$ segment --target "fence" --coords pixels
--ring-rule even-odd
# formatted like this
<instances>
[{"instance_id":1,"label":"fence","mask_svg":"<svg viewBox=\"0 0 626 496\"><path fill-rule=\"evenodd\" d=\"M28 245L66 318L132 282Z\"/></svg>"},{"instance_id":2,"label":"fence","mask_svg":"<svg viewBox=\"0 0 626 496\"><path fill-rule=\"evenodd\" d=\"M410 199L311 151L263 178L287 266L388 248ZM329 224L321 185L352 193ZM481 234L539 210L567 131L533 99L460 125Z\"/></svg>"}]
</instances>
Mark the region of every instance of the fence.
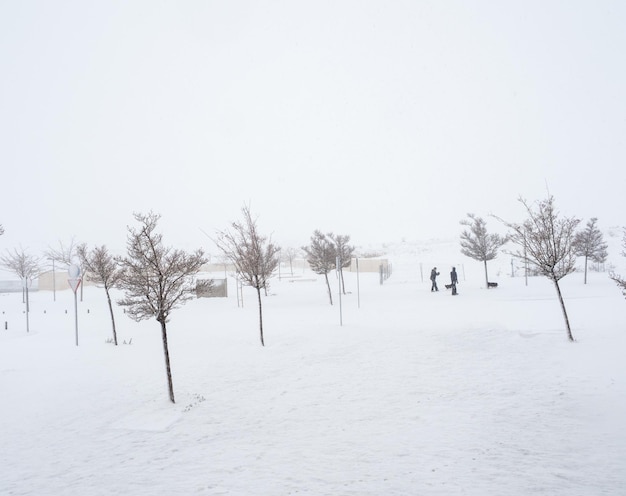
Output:
<instances>
[{"instance_id":1,"label":"fence","mask_svg":"<svg viewBox=\"0 0 626 496\"><path fill-rule=\"evenodd\" d=\"M392 265L387 263L388 264L383 264L381 263L379 267L380 282L381 286L384 282L386 280L391 276L392 272Z\"/></svg>"},{"instance_id":2,"label":"fence","mask_svg":"<svg viewBox=\"0 0 626 496\"><path fill-rule=\"evenodd\" d=\"M22 281L17 281L14 280L10 281L0 281L0 293L18 293L24 291L24 286ZM37 281L35 280L29 287L29 291L38 291Z\"/></svg>"},{"instance_id":3,"label":"fence","mask_svg":"<svg viewBox=\"0 0 626 496\"><path fill-rule=\"evenodd\" d=\"M196 286L196 298L211 297L228 297L227 284L227 279L198 279Z\"/></svg>"},{"instance_id":4,"label":"fence","mask_svg":"<svg viewBox=\"0 0 626 496\"><path fill-rule=\"evenodd\" d=\"M388 259L376 258L358 258L358 268L359 272L380 272L380 268L382 265L384 272L389 272L390 264ZM357 259L352 257L351 263L348 269L349 272L357 272Z\"/></svg>"}]
</instances>

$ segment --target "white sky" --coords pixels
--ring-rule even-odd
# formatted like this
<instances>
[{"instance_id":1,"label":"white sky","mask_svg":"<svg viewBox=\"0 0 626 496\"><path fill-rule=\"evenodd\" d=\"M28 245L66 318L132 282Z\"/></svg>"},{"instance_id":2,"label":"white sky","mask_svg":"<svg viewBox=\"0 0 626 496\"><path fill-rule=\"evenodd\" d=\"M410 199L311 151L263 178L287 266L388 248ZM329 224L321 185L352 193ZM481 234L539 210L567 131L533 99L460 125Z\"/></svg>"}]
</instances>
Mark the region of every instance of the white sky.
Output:
<instances>
[{"instance_id":1,"label":"white sky","mask_svg":"<svg viewBox=\"0 0 626 496\"><path fill-rule=\"evenodd\" d=\"M523 216L518 196L533 200L545 197L547 184L563 214L599 218L600 228L626 224L624 192L626 188L626 3L619 1L429 1L228 2L151 0L91 2L0 1L0 221L7 231L0 239L0 251L21 246L36 254L71 239L122 250L134 211L161 213L166 245L217 252L201 229L211 234L239 218L242 205L249 201L262 229L286 247L305 245L314 229L350 234L355 244L457 236L465 213L496 214L518 221Z\"/></svg>"}]
</instances>

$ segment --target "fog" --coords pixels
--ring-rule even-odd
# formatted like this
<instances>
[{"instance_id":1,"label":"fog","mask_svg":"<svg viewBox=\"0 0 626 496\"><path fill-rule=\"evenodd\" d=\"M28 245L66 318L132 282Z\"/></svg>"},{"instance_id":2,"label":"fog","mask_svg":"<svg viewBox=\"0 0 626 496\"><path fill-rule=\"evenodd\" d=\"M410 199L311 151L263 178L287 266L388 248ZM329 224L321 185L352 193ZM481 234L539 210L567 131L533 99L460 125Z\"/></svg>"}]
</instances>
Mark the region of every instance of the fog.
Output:
<instances>
[{"instance_id":1,"label":"fog","mask_svg":"<svg viewBox=\"0 0 626 496\"><path fill-rule=\"evenodd\" d=\"M315 229L349 234L357 246L403 239L456 238L466 212L521 220L520 195L532 202L553 194L563 214L599 218L600 229L623 224L626 145L626 78L622 58L626 6L621 2L419 2L149 2L28 2L0 3L0 160L1 168L0 221L6 232L0 239L0 252L20 246L36 254L71 239L123 251L127 226L133 223L133 212L159 212L166 245L216 251L208 236L239 218L242 205L249 204L262 229L284 246L302 246ZM491 229L502 228L492 219Z\"/></svg>"}]
</instances>

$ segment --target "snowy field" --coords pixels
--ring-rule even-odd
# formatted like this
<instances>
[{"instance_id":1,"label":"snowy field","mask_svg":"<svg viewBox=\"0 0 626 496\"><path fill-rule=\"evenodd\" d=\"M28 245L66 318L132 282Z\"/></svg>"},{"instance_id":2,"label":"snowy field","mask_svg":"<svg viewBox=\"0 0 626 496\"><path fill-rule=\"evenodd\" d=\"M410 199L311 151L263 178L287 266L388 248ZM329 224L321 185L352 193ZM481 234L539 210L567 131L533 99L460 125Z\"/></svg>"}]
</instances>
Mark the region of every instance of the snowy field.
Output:
<instances>
[{"instance_id":1,"label":"snowy field","mask_svg":"<svg viewBox=\"0 0 626 496\"><path fill-rule=\"evenodd\" d=\"M343 325L339 325L339 305L330 306L322 278L306 272L274 280L264 303L266 348L260 346L254 291L245 288L243 309L239 307L231 279L228 298L195 300L175 312L168 326L176 405L168 401L159 324L153 320L135 324L115 307L120 345L106 343L112 333L103 289L87 287L79 307L79 347L75 346L72 291L41 292L31 293L30 333L26 329L21 293L1 294L2 327L0 331L0 495L447 495L626 495L626 300L606 274L590 273L587 286L579 272L563 280L563 290L576 343L568 343L554 287L544 278L512 278L502 270L490 277L501 285L495 290L485 290L481 264L465 259L457 297L442 288L451 267L441 265L440 293L431 293L429 282L420 280L419 253L408 250L391 257L394 275L380 286L378 274L360 274L358 292L355 274L346 274L347 295L342 298ZM335 274L330 278L337 299Z\"/></svg>"}]
</instances>

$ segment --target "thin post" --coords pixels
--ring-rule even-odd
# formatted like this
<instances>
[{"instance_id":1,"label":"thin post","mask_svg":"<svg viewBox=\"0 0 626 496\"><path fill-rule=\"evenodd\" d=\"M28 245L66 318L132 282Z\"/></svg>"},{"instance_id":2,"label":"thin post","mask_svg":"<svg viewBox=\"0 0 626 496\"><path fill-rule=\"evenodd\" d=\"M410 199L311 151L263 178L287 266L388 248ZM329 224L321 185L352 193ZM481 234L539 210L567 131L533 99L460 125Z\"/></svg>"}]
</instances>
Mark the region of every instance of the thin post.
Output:
<instances>
[{"instance_id":1,"label":"thin post","mask_svg":"<svg viewBox=\"0 0 626 496\"><path fill-rule=\"evenodd\" d=\"M525 274L525 286L528 286L528 263L527 252L526 243L524 243L524 262L525 270L524 268Z\"/></svg>"},{"instance_id":2,"label":"thin post","mask_svg":"<svg viewBox=\"0 0 626 496\"><path fill-rule=\"evenodd\" d=\"M359 265L358 258L355 259L356 263L357 281L357 296L358 308L360 308L360 290L359 271Z\"/></svg>"},{"instance_id":3,"label":"thin post","mask_svg":"<svg viewBox=\"0 0 626 496\"><path fill-rule=\"evenodd\" d=\"M342 320L342 295L341 278L340 273L341 261L339 255L336 260L337 274L338 283L339 303L340 327L341 326L343 325Z\"/></svg>"},{"instance_id":4,"label":"thin post","mask_svg":"<svg viewBox=\"0 0 626 496\"><path fill-rule=\"evenodd\" d=\"M52 273L53 279L53 301L56 301L56 289L55 270L55 262L54 258L52 258L52 262L53 274Z\"/></svg>"},{"instance_id":5,"label":"thin post","mask_svg":"<svg viewBox=\"0 0 626 496\"><path fill-rule=\"evenodd\" d=\"M78 330L77 291L82 282L81 277L81 271L79 265L71 264L68 270L68 276L69 274L68 282L74 294L75 323L75 336L76 346L78 346Z\"/></svg>"},{"instance_id":6,"label":"thin post","mask_svg":"<svg viewBox=\"0 0 626 496\"><path fill-rule=\"evenodd\" d=\"M78 345L78 322L77 301L77 292L75 289L74 294L74 298L75 318L75 341L77 347Z\"/></svg>"},{"instance_id":7,"label":"thin post","mask_svg":"<svg viewBox=\"0 0 626 496\"><path fill-rule=\"evenodd\" d=\"M27 278L24 279L25 283L25 294L26 302L25 300L26 306L26 322L27 332L29 332L29 297L28 286L28 282Z\"/></svg>"}]
</instances>

